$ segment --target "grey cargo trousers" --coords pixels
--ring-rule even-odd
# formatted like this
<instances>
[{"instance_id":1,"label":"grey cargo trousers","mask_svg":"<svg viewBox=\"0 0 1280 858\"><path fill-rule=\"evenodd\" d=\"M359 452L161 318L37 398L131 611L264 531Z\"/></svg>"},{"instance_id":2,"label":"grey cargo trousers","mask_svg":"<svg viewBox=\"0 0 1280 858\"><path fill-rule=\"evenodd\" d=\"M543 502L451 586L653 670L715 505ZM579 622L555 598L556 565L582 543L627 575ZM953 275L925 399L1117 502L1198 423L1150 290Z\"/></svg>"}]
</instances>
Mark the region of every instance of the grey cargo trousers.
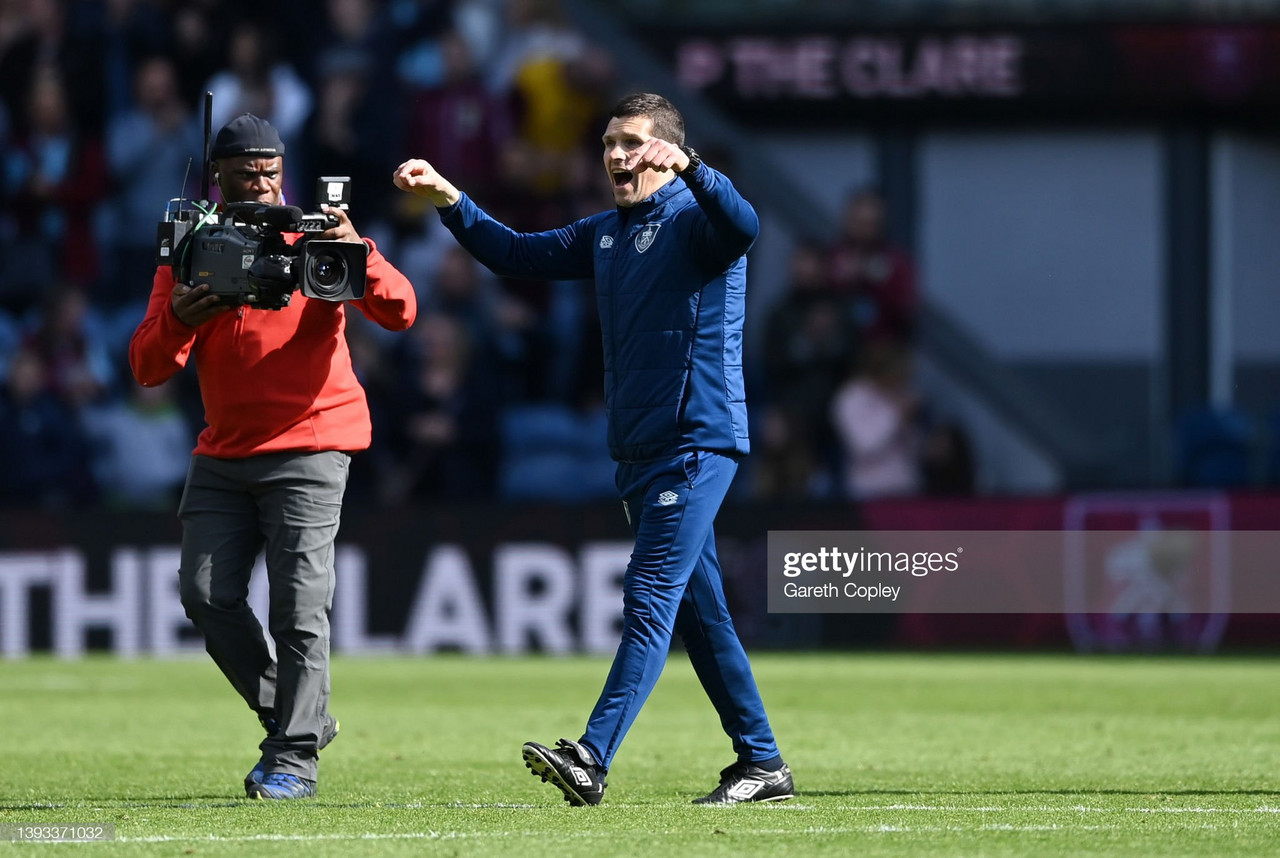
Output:
<instances>
[{"instance_id":1,"label":"grey cargo trousers","mask_svg":"<svg viewBox=\"0 0 1280 858\"><path fill-rule=\"evenodd\" d=\"M351 456L341 451L276 453L240 459L193 456L179 510L183 533L179 578L181 598L187 615L202 632L208 653L258 717L276 719L280 730L260 743L266 772L287 772L315 782L317 775L317 747L326 719L329 695L330 614L335 584L334 547ZM269 607L268 627L273 638L278 661L273 661L260 622L247 604L249 581L258 552L264 549L268 575Z\"/></svg>"}]
</instances>

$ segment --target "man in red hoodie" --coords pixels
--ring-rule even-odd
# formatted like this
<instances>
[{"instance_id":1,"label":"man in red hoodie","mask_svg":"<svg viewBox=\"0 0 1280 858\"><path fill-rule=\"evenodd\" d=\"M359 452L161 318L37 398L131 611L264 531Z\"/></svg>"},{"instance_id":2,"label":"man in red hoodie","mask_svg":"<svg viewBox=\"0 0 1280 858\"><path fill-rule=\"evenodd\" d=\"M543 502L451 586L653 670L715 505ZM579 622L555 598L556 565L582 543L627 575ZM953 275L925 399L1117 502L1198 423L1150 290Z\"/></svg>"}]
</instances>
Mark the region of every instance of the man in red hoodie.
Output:
<instances>
[{"instance_id":1,"label":"man in red hoodie","mask_svg":"<svg viewBox=\"0 0 1280 858\"><path fill-rule=\"evenodd\" d=\"M279 311L227 303L206 284L176 284L171 266L156 269L148 310L130 342L130 361L135 377L144 387L162 384L194 358L208 424L198 438L179 509L184 531L179 576L183 608L204 636L208 653L267 729L260 760L245 779L246 794L257 799L293 799L315 795L318 753L337 733L337 722L329 713L329 619L335 582L334 546L351 454L370 446L371 424L365 393L354 372L344 332L346 305L294 295ZM284 147L275 128L256 116L244 113L219 130L210 155L223 202L282 203ZM366 291L362 299L348 302L370 319L388 330L407 330L416 316L416 297L410 282L355 230L344 210L325 208L339 223L316 238L368 244ZM264 548L271 598L269 625L279 662L272 659L261 625L246 602L255 555Z\"/></svg>"}]
</instances>

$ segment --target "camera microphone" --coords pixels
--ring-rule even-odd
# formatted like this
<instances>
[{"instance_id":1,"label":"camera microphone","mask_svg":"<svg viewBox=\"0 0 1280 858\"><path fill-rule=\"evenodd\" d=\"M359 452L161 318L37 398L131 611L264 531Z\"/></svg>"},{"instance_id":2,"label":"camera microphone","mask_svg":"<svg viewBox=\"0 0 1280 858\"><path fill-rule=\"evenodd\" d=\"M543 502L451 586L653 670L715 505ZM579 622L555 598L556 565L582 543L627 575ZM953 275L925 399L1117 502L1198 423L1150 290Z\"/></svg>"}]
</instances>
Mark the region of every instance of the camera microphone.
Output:
<instances>
[{"instance_id":1,"label":"camera microphone","mask_svg":"<svg viewBox=\"0 0 1280 858\"><path fill-rule=\"evenodd\" d=\"M223 206L229 217L280 232L297 231L297 224L303 220L304 215L300 207L285 205L270 205L258 203L234 203Z\"/></svg>"}]
</instances>

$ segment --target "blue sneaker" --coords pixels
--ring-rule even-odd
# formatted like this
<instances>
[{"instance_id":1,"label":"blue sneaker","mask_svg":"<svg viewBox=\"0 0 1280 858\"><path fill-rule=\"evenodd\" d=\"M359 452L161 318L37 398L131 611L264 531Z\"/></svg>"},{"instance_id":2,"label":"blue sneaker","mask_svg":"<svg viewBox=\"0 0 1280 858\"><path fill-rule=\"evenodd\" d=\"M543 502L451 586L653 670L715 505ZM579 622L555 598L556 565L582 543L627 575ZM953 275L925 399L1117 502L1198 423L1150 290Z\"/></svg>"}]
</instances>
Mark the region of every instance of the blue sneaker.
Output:
<instances>
[{"instance_id":1,"label":"blue sneaker","mask_svg":"<svg viewBox=\"0 0 1280 858\"><path fill-rule=\"evenodd\" d=\"M262 782L254 784L247 790L248 797L260 800L265 799L282 800L307 798L316 796L316 786L314 782L305 780L293 774L278 772L272 772L264 775Z\"/></svg>"},{"instance_id":2,"label":"blue sneaker","mask_svg":"<svg viewBox=\"0 0 1280 858\"><path fill-rule=\"evenodd\" d=\"M265 771L265 764L261 757L251 770L245 777L244 783L247 796L253 787L262 783Z\"/></svg>"},{"instance_id":3,"label":"blue sneaker","mask_svg":"<svg viewBox=\"0 0 1280 858\"><path fill-rule=\"evenodd\" d=\"M327 715L325 729L318 744L318 750L327 747L338 734L340 727L339 721L331 715ZM244 779L244 785L247 795L254 784L262 784L265 770L264 761L261 757ZM279 731L278 723L272 718L260 718L260 722L270 736Z\"/></svg>"}]
</instances>

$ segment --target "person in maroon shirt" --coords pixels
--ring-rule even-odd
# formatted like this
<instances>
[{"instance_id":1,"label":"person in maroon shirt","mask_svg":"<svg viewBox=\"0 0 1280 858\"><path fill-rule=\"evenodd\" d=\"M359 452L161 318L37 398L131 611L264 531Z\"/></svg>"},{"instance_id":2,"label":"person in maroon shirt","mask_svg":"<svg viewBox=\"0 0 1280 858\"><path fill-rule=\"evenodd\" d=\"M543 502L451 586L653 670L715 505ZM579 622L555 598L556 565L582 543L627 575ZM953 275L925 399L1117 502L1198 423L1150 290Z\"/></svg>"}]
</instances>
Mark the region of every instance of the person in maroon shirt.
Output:
<instances>
[{"instance_id":1,"label":"person in maroon shirt","mask_svg":"<svg viewBox=\"0 0 1280 858\"><path fill-rule=\"evenodd\" d=\"M96 206L107 192L108 176L101 142L77 127L70 112L66 84L57 72L49 68L35 76L28 98L30 123L28 129L0 161L0 181L9 187L2 190L25 256L22 265L12 265L10 270L16 281L60 277L86 287L97 279L99 268L92 222ZM9 291L14 284L6 284L0 291Z\"/></svg>"},{"instance_id":2,"label":"person in maroon shirt","mask_svg":"<svg viewBox=\"0 0 1280 858\"><path fill-rule=\"evenodd\" d=\"M864 188L851 194L844 209L840 232L827 254L827 275L833 289L850 300L863 342L886 339L901 343L909 343L913 336L918 307L918 302L914 264L905 249L891 243L886 236L886 206L882 195L874 189Z\"/></svg>"}]
</instances>

